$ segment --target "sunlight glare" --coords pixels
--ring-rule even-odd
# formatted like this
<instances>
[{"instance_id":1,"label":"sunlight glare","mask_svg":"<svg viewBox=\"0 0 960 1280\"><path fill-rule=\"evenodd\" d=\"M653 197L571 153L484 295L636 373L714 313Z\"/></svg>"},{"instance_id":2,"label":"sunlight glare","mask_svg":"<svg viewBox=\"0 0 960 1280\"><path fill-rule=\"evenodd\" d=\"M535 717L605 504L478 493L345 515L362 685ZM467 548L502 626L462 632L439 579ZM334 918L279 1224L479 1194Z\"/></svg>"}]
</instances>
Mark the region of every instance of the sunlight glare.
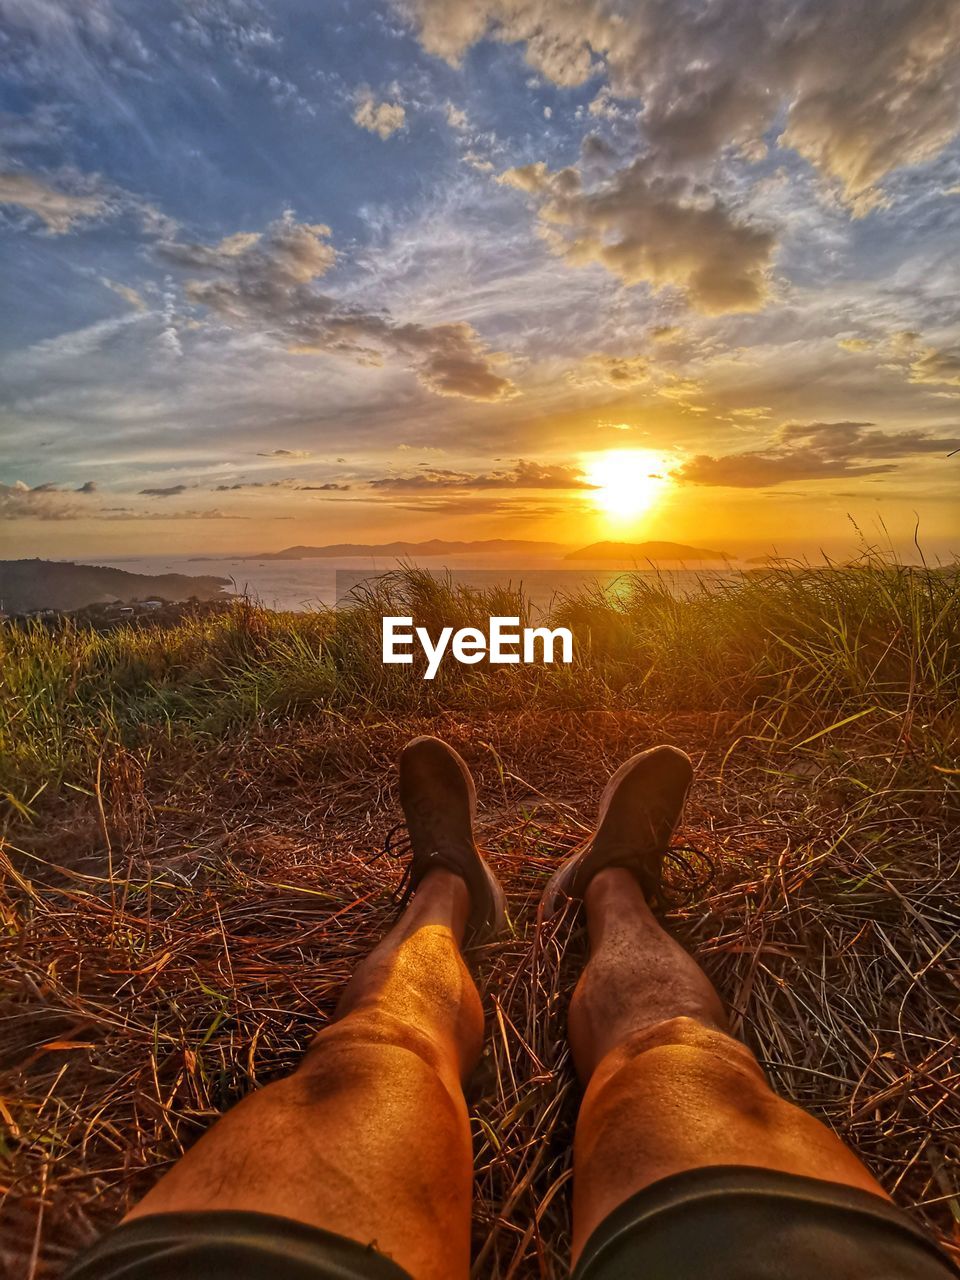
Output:
<instances>
[{"instance_id":1,"label":"sunlight glare","mask_svg":"<svg viewBox=\"0 0 960 1280\"><path fill-rule=\"evenodd\" d=\"M606 514L621 519L636 517L647 511L657 500L670 482L665 469L665 459L660 455L649 451L629 450L610 450L588 462L585 469L589 482L597 487L592 496L598 505Z\"/></svg>"}]
</instances>

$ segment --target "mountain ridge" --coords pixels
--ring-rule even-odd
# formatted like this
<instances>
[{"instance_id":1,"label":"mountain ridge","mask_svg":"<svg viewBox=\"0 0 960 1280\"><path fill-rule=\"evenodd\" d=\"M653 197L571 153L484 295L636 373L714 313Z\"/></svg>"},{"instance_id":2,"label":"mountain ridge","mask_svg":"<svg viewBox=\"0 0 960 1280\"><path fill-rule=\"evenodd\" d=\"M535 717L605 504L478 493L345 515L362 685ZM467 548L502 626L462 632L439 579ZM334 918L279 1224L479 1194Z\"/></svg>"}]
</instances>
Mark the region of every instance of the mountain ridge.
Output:
<instances>
[{"instance_id":1,"label":"mountain ridge","mask_svg":"<svg viewBox=\"0 0 960 1280\"><path fill-rule=\"evenodd\" d=\"M734 558L723 552L666 541L651 541L636 543L602 541L569 553L563 559L568 560L617 561L656 560L710 560L727 561Z\"/></svg>"},{"instance_id":2,"label":"mountain ridge","mask_svg":"<svg viewBox=\"0 0 960 1280\"><path fill-rule=\"evenodd\" d=\"M241 557L245 560L277 560L372 556L420 556L470 554L487 551L504 554L522 552L530 554L559 554L569 550L569 544L517 539L496 539L465 541L454 541L435 538L422 542L395 541L381 544L345 543L317 546L297 545L279 551Z\"/></svg>"},{"instance_id":3,"label":"mountain ridge","mask_svg":"<svg viewBox=\"0 0 960 1280\"><path fill-rule=\"evenodd\" d=\"M205 600L223 598L223 589L232 586L229 579L209 575L163 574L141 574L106 566L79 564L75 562L32 560L0 560L0 602L7 613L18 614L44 609L68 612L98 603L126 602L154 598L170 601L183 601L194 597Z\"/></svg>"}]
</instances>

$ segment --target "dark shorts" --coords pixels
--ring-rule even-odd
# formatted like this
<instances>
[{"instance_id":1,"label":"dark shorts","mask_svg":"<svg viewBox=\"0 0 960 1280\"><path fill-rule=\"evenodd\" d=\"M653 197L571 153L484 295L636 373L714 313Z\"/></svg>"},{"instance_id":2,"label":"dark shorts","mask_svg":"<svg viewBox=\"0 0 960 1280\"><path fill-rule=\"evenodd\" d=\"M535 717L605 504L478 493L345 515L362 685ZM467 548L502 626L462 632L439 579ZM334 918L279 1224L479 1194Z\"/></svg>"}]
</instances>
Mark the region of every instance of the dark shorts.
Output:
<instances>
[{"instance_id":1,"label":"dark shorts","mask_svg":"<svg viewBox=\"0 0 960 1280\"><path fill-rule=\"evenodd\" d=\"M877 1196L834 1183L746 1167L726 1166L697 1169L659 1181L624 1202L600 1224L587 1242L572 1280L802 1280L958 1280L951 1263L905 1214ZM108 1234L70 1270L67 1280L410 1280L407 1272L369 1246L283 1218L247 1212L206 1212L158 1215L135 1220Z\"/></svg>"}]
</instances>

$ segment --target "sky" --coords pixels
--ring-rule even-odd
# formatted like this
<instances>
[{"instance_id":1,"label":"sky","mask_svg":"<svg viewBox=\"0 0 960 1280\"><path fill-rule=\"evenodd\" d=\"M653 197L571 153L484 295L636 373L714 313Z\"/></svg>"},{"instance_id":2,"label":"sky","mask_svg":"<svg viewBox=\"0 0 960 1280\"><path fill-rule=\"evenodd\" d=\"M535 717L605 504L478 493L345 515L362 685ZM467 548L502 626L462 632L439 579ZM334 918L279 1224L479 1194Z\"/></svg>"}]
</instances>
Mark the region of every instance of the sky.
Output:
<instances>
[{"instance_id":1,"label":"sky","mask_svg":"<svg viewBox=\"0 0 960 1280\"><path fill-rule=\"evenodd\" d=\"M54 557L257 553L296 544L423 539L672 540L740 555L844 555L870 544L946 560L960 552L957 487L960 447L960 6L952 0L205 0L0 0L0 555Z\"/></svg>"}]
</instances>

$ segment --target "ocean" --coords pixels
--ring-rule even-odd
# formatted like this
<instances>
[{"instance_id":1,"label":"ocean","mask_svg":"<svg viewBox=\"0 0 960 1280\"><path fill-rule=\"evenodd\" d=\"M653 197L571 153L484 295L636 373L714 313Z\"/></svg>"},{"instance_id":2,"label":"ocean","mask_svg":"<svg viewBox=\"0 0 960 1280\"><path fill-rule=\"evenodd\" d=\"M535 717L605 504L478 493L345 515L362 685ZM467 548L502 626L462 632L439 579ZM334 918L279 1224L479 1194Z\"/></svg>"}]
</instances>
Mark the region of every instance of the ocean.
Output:
<instances>
[{"instance_id":1,"label":"ocean","mask_svg":"<svg viewBox=\"0 0 960 1280\"><path fill-rule=\"evenodd\" d=\"M234 558L197 558L153 556L140 558L104 559L85 558L85 563L105 565L143 574L175 573L221 577L231 580L234 590L271 609L300 611L337 606L355 585L400 567L396 560L374 558L312 559L281 561ZM480 590L502 585L522 588L535 609L545 613L558 597L598 586L613 594L625 585L626 574L638 573L653 580L658 578L679 596L738 578L739 571L725 568L638 570L572 566L567 560L539 559L529 562L491 563L491 557L467 556L404 560L438 575L448 573L457 582Z\"/></svg>"}]
</instances>

